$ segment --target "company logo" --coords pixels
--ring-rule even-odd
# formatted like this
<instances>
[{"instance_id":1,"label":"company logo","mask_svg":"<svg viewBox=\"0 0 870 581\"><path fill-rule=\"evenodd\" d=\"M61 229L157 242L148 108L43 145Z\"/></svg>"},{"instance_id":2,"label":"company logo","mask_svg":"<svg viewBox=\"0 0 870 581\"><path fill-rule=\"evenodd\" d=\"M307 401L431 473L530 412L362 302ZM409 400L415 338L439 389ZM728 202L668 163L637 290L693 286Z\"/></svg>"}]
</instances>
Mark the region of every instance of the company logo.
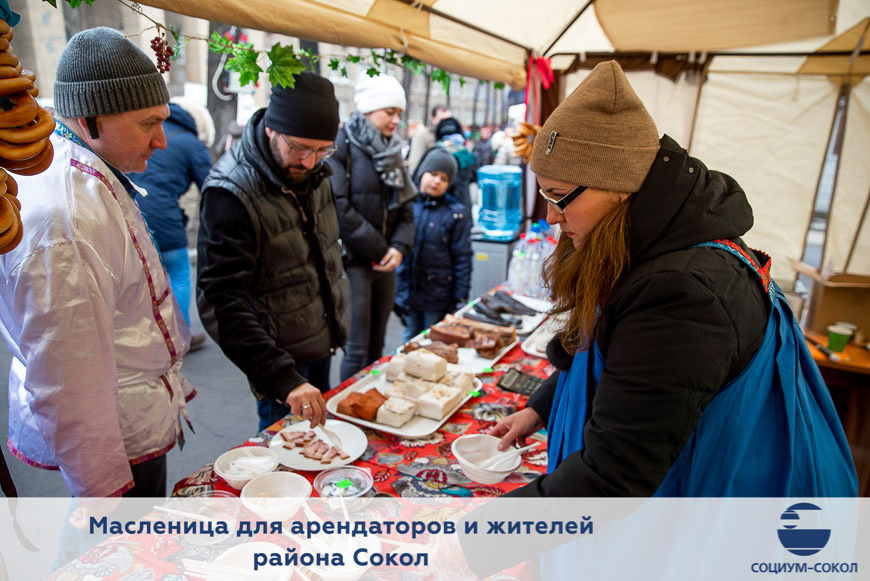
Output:
<instances>
[{"instance_id":1,"label":"company logo","mask_svg":"<svg viewBox=\"0 0 870 581\"><path fill-rule=\"evenodd\" d=\"M784 548L793 554L801 556L807 556L815 554L825 547L830 537L831 529L798 528L801 511L822 511L819 507L810 503L799 503L789 507L782 515L782 528L777 531L779 539Z\"/></svg>"}]
</instances>

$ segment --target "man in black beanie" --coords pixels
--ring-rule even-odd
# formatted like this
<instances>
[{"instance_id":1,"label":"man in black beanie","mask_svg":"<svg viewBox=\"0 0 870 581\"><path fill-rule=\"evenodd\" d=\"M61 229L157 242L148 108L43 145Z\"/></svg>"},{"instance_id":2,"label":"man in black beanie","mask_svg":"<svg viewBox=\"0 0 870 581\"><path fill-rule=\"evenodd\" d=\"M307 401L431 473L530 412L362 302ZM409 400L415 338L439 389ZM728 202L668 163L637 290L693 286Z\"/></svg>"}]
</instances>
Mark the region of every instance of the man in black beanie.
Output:
<instances>
[{"instance_id":1,"label":"man in black beanie","mask_svg":"<svg viewBox=\"0 0 870 581\"><path fill-rule=\"evenodd\" d=\"M260 431L292 411L316 425L326 421L326 407L321 393L327 391L331 356L346 342L349 320L349 285L342 266L338 221L328 177L331 172L323 161L334 152L333 140L339 125L338 105L331 82L310 72L297 75L294 88L273 87L269 107L257 111L247 123L241 141L217 161L203 185L198 243L197 300L200 315L207 332L247 377L251 389L257 398Z\"/></svg>"}]
</instances>

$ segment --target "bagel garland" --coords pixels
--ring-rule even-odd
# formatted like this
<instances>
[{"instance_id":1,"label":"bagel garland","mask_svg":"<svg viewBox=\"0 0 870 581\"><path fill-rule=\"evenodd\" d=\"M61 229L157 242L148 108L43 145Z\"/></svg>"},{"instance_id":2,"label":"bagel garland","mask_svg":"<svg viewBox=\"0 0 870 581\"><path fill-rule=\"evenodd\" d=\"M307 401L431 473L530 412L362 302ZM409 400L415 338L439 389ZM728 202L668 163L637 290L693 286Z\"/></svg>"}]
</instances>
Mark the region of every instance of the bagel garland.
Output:
<instances>
[{"instance_id":1,"label":"bagel garland","mask_svg":"<svg viewBox=\"0 0 870 581\"><path fill-rule=\"evenodd\" d=\"M24 176L32 176L40 173L49 167L53 159L53 147L50 141L47 140L47 145L39 155L26 161L30 163L32 159L32 165L15 169L7 167L7 169L13 173ZM0 166L5 164L0 159Z\"/></svg>"},{"instance_id":2,"label":"bagel garland","mask_svg":"<svg viewBox=\"0 0 870 581\"><path fill-rule=\"evenodd\" d=\"M36 175L49 167L53 159L53 147L49 138L55 128L56 123L52 115L38 104L35 98L39 93L36 83L36 74L32 71L23 69L22 64L12 50L11 44L14 34L8 23L0 18L0 255L13 250L22 240L24 230L20 216L21 202L17 199L18 185L11 173L28 176Z\"/></svg>"},{"instance_id":3,"label":"bagel garland","mask_svg":"<svg viewBox=\"0 0 870 581\"><path fill-rule=\"evenodd\" d=\"M28 124L13 128L4 128L0 129L0 148L2 148L2 142L7 142L10 144L28 144L40 141L50 136L56 125L55 120L46 109L39 107L37 117ZM4 154L0 150L0 156L9 157Z\"/></svg>"},{"instance_id":4,"label":"bagel garland","mask_svg":"<svg viewBox=\"0 0 870 581\"><path fill-rule=\"evenodd\" d=\"M0 228L4 224L9 224L0 234L0 247L6 247L16 236L21 228L20 217L16 208L5 196L0 199L0 218L2 218L2 222L0 222Z\"/></svg>"},{"instance_id":5,"label":"bagel garland","mask_svg":"<svg viewBox=\"0 0 870 581\"><path fill-rule=\"evenodd\" d=\"M532 144L536 135L541 129L541 125L533 125L525 121L521 121L517 132L512 138L514 144L514 148L513 152L515 156L522 158L524 162L528 163L530 161L532 152Z\"/></svg>"},{"instance_id":6,"label":"bagel garland","mask_svg":"<svg viewBox=\"0 0 870 581\"><path fill-rule=\"evenodd\" d=\"M0 97L7 96L25 91L30 91L34 86L33 81L23 76L19 76L17 77L0 79Z\"/></svg>"}]
</instances>

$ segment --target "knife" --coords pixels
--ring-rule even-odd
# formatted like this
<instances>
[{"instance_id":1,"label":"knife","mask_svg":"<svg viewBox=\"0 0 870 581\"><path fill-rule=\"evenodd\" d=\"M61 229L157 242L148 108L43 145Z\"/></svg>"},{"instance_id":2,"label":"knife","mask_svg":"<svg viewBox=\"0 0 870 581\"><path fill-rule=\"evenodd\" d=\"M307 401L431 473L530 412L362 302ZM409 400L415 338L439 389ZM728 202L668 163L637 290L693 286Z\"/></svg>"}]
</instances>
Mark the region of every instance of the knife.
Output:
<instances>
[{"instance_id":1,"label":"knife","mask_svg":"<svg viewBox=\"0 0 870 581\"><path fill-rule=\"evenodd\" d=\"M829 360L833 362L844 362L849 360L848 355L842 355L838 353L833 352L826 346L814 341L812 341L813 346L828 357Z\"/></svg>"}]
</instances>

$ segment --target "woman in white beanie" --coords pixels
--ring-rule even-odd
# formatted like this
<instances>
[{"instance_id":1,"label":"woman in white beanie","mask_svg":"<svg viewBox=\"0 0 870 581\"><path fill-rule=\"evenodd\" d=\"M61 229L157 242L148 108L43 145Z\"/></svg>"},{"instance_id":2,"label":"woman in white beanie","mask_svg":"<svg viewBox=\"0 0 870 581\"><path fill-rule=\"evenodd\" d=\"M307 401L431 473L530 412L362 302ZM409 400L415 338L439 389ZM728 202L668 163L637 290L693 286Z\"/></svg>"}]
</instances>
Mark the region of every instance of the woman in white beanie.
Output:
<instances>
[{"instance_id":1,"label":"woman in white beanie","mask_svg":"<svg viewBox=\"0 0 870 581\"><path fill-rule=\"evenodd\" d=\"M353 302L350 334L341 368L342 380L379 358L383 348L385 332L396 289L396 270L413 246L414 232L413 200L417 193L403 162L402 141L396 131L399 125L399 116L406 106L405 91L397 80L387 74L364 78L358 82L354 98L356 110L339 130L335 142L337 150L334 156L327 160L333 171L331 182L340 224L345 269L351 282Z\"/></svg>"}]
</instances>

